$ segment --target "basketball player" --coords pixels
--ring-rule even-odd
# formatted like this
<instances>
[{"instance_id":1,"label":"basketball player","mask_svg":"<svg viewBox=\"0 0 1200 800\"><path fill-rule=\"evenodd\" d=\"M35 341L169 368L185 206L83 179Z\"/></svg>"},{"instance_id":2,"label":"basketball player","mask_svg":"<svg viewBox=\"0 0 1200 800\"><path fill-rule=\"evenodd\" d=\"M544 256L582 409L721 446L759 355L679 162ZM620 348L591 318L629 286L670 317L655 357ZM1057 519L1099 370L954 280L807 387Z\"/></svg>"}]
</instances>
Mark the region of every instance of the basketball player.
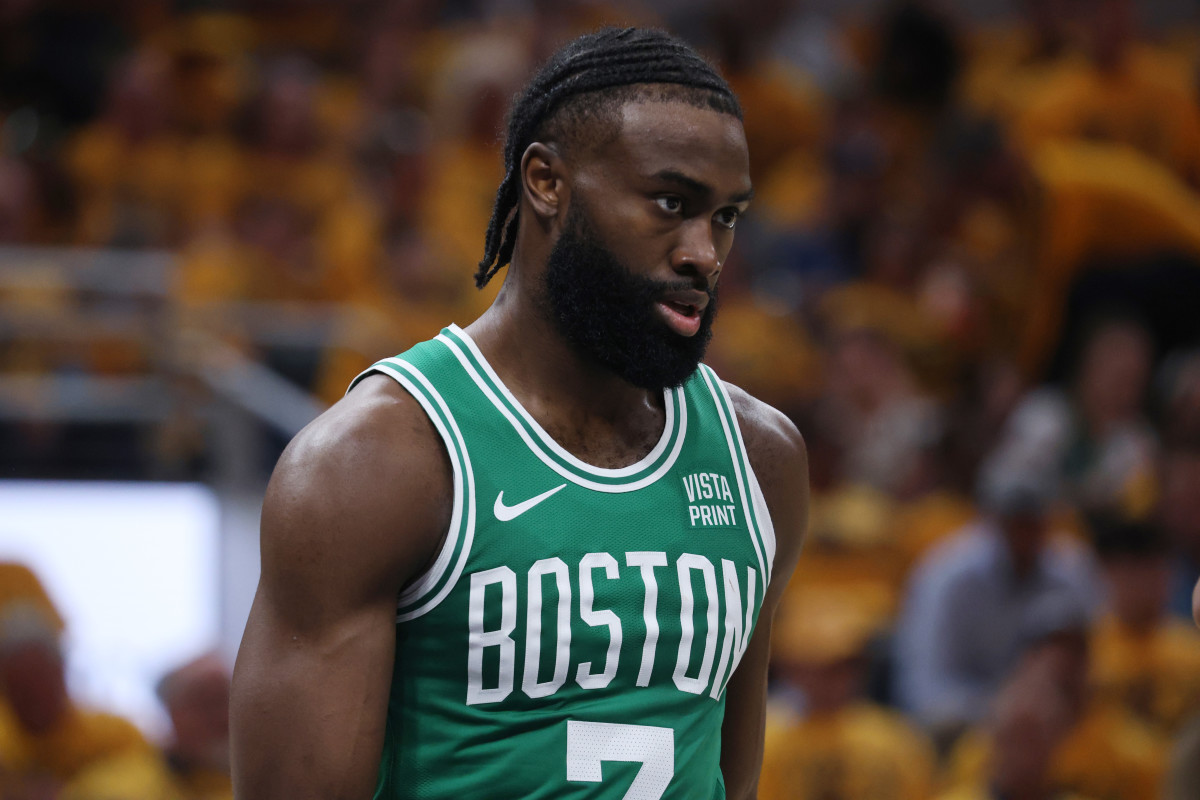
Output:
<instances>
[{"instance_id":1,"label":"basketball player","mask_svg":"<svg viewBox=\"0 0 1200 800\"><path fill-rule=\"evenodd\" d=\"M788 419L699 366L712 325L717 282L751 192L741 110L728 85L689 47L662 32L632 29L584 35L553 56L514 103L505 148L506 167L476 280L481 287L506 263L509 269L499 297L481 318L377 364L357 379L346 397L301 433L282 456L267 492L262 517L262 576L236 666L232 698L235 791L241 800L363 798L523 799L542 798L753 798L761 759L770 617L797 558L807 512L807 461L802 439Z\"/></svg>"}]
</instances>

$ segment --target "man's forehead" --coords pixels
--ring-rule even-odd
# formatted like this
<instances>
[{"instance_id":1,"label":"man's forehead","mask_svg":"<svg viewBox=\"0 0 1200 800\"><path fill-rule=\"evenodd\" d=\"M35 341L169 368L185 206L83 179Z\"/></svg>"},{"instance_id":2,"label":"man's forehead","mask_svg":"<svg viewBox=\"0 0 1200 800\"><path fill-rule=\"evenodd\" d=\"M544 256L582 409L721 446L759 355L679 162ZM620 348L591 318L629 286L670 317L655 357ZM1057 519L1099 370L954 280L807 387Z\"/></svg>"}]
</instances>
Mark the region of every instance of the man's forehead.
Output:
<instances>
[{"instance_id":1,"label":"man's forehead","mask_svg":"<svg viewBox=\"0 0 1200 800\"><path fill-rule=\"evenodd\" d=\"M695 175L707 182L720 181L719 187L734 193L748 192L750 188L748 148L742 123L736 116L678 100L632 100L621 107L618 133L604 154L627 164L641 174L656 174L665 170Z\"/></svg>"}]
</instances>

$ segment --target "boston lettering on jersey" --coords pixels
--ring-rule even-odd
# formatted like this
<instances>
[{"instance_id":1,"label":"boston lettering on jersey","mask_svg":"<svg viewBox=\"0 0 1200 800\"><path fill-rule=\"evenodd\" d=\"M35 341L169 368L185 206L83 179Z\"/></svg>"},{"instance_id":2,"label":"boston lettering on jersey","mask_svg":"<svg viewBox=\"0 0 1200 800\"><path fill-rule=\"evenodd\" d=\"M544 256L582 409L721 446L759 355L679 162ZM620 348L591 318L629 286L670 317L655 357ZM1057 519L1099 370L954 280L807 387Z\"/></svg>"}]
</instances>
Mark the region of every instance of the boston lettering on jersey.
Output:
<instances>
[{"instance_id":1,"label":"boston lettering on jersey","mask_svg":"<svg viewBox=\"0 0 1200 800\"><path fill-rule=\"evenodd\" d=\"M574 569L558 557L544 558L531 565L523 581L506 565L470 575L468 674L467 701L469 705L502 702L516 689L516 649L522 646L525 658L519 689L530 698L552 697L568 683L571 660L572 617L576 612L586 626L607 628L608 642L604 664L597 669L591 662L579 663L573 681L584 689L604 689L614 680L625 640L621 619L612 609L595 609L594 571L602 570L606 580L621 580L620 564L637 569L644 593L643 611L645 632L636 678L629 681L639 687L648 686L658 653L659 617L659 583L655 568L670 568L667 553L659 551L626 552L621 559L604 552L586 553ZM703 555L683 553L674 564L678 579L681 639L674 657L673 683L681 691L719 699L729 678L748 646L759 579L755 568L747 567L744 604L737 569L732 560L721 560L725 612L723 630L718 623L718 584L715 565ZM543 630L541 610L545 601L545 578L552 577L557 595L557 627L553 630ZM705 618L706 639L700 664L692 665L697 613ZM499 585L499 597L490 596L501 607L498 626L489 629L485 623L489 610L488 586ZM518 593L524 588L527 613L524 627L518 632ZM540 674L543 652L554 652L552 672L548 677ZM498 652L490 674L485 675L485 653L493 647ZM702 575L703 598L694 596L692 571Z\"/></svg>"}]
</instances>

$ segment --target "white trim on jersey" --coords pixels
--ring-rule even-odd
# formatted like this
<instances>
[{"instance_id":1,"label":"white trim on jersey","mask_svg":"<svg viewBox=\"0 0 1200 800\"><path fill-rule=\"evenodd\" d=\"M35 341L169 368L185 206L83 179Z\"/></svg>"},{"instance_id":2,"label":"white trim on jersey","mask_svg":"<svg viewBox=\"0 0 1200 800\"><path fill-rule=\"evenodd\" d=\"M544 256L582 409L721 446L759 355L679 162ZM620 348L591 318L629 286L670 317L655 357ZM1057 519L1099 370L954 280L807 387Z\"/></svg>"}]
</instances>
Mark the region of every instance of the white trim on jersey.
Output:
<instances>
[{"instance_id":1,"label":"white trim on jersey","mask_svg":"<svg viewBox=\"0 0 1200 800\"><path fill-rule=\"evenodd\" d=\"M620 493L633 491L654 483L674 466L686 438L687 426L687 404L682 388L676 389L676 403L671 403L669 398L665 398L666 418L663 434L658 443L648 456L633 465L614 470L589 465L570 454L553 440L523 407L499 379L468 336L456 326L451 326L452 330L463 339L495 383L542 441L534 440L520 421L515 418L505 403L498 398L487 381L481 376L468 356L462 352L455 341L443 335L435 337L454 354L468 374L493 405L504 415L530 450L545 464L561 476L582 487L606 493ZM589 480L561 464L545 451L550 448L577 469L601 477L621 477L643 469L660 455L674 433L675 422L672 405L678 405L678 431L674 447L664 462L652 473L634 482L623 484L604 484Z\"/></svg>"},{"instance_id":2,"label":"white trim on jersey","mask_svg":"<svg viewBox=\"0 0 1200 800\"><path fill-rule=\"evenodd\" d=\"M404 622L422 616L437 606L455 586L464 568L473 543L476 517L475 481L470 459L461 431L445 400L428 379L412 364L395 357L378 362L355 378L351 388L365 375L376 372L390 377L403 387L420 405L440 435L449 452L453 475L454 496L452 517L443 543L431 567L412 581L399 595L397 606L401 608L412 605L434 589L444 576L457 549L460 527L463 535L462 546L449 578L435 595L418 608L397 615L396 622ZM451 430L447 430L430 400L430 396L449 422ZM461 455L463 466L460 470L456 454ZM463 525L464 509L466 517Z\"/></svg>"},{"instance_id":3,"label":"white trim on jersey","mask_svg":"<svg viewBox=\"0 0 1200 800\"><path fill-rule=\"evenodd\" d=\"M701 365L700 370L713 398L729 449L740 496L743 500L743 512L761 572L765 576L764 591L770 582L775 547L773 526L766 508L765 500L760 504L757 498L752 496L753 488L758 482L742 439L736 412L720 378L707 365ZM767 526L760 525L760 512L766 514ZM743 462L748 477L743 481ZM769 545L767 538L768 529L770 533ZM717 397L718 391L724 401ZM761 488L757 493L761 497ZM751 513L752 504L755 512Z\"/></svg>"}]
</instances>

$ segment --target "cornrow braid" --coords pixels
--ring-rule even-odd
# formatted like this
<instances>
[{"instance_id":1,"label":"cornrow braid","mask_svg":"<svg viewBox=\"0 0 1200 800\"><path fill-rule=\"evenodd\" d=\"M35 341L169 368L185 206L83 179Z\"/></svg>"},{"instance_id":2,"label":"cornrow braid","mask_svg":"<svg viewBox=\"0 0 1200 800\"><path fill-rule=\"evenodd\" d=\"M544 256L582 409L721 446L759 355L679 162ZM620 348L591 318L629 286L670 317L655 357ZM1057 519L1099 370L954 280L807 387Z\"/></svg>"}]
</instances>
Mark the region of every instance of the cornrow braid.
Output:
<instances>
[{"instance_id":1,"label":"cornrow braid","mask_svg":"<svg viewBox=\"0 0 1200 800\"><path fill-rule=\"evenodd\" d=\"M609 113L623 103L641 97L679 100L743 118L741 108L731 88L709 63L685 42L658 29L608 28L577 38L552 55L515 99L508 122L504 151L505 176L499 186L485 238L485 253L475 274L476 287L483 288L501 268L511 262L517 234L521 187L520 163L527 146L563 117L594 118Z\"/></svg>"}]
</instances>

